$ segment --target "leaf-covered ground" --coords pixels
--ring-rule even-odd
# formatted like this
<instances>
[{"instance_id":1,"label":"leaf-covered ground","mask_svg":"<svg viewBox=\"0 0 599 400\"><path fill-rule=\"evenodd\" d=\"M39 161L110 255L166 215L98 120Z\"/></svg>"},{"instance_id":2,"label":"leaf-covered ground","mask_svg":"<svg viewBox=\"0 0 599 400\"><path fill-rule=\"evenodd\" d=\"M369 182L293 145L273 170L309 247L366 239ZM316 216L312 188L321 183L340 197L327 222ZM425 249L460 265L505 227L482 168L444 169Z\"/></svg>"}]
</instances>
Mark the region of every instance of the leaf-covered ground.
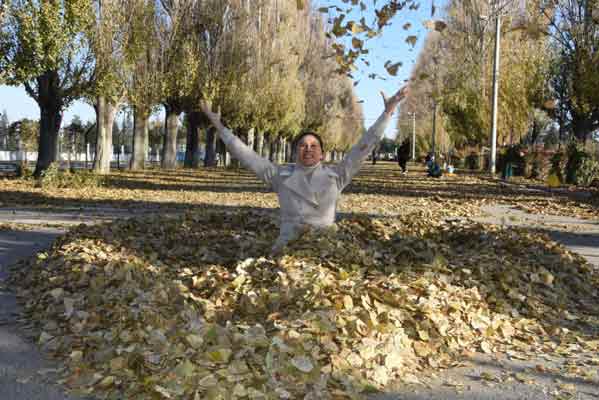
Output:
<instances>
[{"instance_id":1,"label":"leaf-covered ground","mask_svg":"<svg viewBox=\"0 0 599 400\"><path fill-rule=\"evenodd\" d=\"M509 202L533 208L540 200L578 216L597 217L593 203L574 202L567 194L552 196L474 177L454 177L441 180L428 179L417 173L402 178L391 165L368 167L349 189L341 209L347 213L334 230L309 231L280 255L269 252L277 232L275 211L254 209L276 207L276 199L247 175L229 171L182 173L115 174L107 187L92 191L32 189L28 182L12 181L1 189L4 205L16 205L19 196L34 206L83 206L144 207L154 212L140 218L72 229L46 253L15 267L12 279L39 344L67 364L62 383L75 391L103 398L170 399L357 398L372 390L383 389L394 381L413 383L432 371L455 365L463 352L503 353L517 360L540 354L599 350L599 274L581 259L542 235L529 230L478 225L462 217L477 215L480 203ZM168 210L188 210L174 215L158 215Z\"/></svg>"},{"instance_id":2,"label":"leaf-covered ground","mask_svg":"<svg viewBox=\"0 0 599 400\"><path fill-rule=\"evenodd\" d=\"M184 170L171 171L151 170L143 172L117 172L109 176L105 186L88 188L37 188L33 180L0 179L0 207L22 207L27 206L56 209L68 207L115 207L121 209L144 210L149 211L188 210L193 206L236 209L240 206L266 208L278 207L276 196L246 170L201 169L196 171ZM599 192L595 190L584 196L577 196L579 191L562 189L551 192L538 190L527 190L525 181L520 180L510 184L476 175L461 175L439 179L427 178L422 169L416 169L407 176L401 175L395 163L379 163L375 166L365 164L362 171L345 191L340 207L341 212L363 213L373 215L392 215L433 208L451 216L472 216L481 204L497 202L515 204L527 211L584 218L599 219Z\"/></svg>"}]
</instances>

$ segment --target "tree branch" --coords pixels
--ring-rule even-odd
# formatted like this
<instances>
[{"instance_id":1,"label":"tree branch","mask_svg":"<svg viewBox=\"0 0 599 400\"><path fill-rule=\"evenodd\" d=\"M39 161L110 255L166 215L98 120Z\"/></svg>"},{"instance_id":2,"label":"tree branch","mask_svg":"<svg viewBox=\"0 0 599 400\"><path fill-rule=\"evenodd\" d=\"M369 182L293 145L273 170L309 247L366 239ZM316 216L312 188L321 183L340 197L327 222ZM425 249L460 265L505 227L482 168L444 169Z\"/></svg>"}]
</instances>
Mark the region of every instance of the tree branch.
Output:
<instances>
[{"instance_id":1,"label":"tree branch","mask_svg":"<svg viewBox=\"0 0 599 400\"><path fill-rule=\"evenodd\" d=\"M28 82L24 82L24 86L26 91L30 97L32 97L38 104L39 102L39 96L31 86L32 85Z\"/></svg>"}]
</instances>

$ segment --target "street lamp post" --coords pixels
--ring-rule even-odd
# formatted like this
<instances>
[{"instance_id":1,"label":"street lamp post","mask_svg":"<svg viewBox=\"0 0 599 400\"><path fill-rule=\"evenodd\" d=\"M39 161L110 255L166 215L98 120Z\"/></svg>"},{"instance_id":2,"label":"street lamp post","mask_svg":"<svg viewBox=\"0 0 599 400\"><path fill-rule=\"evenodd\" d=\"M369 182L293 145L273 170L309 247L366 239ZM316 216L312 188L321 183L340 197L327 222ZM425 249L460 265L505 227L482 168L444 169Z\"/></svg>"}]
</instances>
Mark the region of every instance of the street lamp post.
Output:
<instances>
[{"instance_id":1,"label":"street lamp post","mask_svg":"<svg viewBox=\"0 0 599 400\"><path fill-rule=\"evenodd\" d=\"M491 175L496 173L496 157L497 135L497 119L498 97L499 62L500 52L500 29L501 25L500 16L499 12L496 16L495 37L494 67L493 72L492 114L491 127L491 143L490 166L489 166Z\"/></svg>"},{"instance_id":2,"label":"street lamp post","mask_svg":"<svg viewBox=\"0 0 599 400\"><path fill-rule=\"evenodd\" d=\"M514 11L510 8L515 2L515 0L506 0L503 4L501 0L496 0L493 4L494 9L493 14L495 18L495 38L494 43L495 47L494 51L492 107L491 130L491 149L489 170L491 174L495 174L496 170L497 136L498 99L499 83L500 57L500 44L501 22L501 16L510 14ZM519 7L521 16L525 15L526 11L526 1L520 0ZM486 19L490 17L483 16L482 18Z\"/></svg>"},{"instance_id":3,"label":"street lamp post","mask_svg":"<svg viewBox=\"0 0 599 400\"><path fill-rule=\"evenodd\" d=\"M415 151L416 133L415 135L416 125L416 121L415 112L412 112L412 152L412 161L415 161L416 157Z\"/></svg>"},{"instance_id":4,"label":"street lamp post","mask_svg":"<svg viewBox=\"0 0 599 400\"><path fill-rule=\"evenodd\" d=\"M436 120L437 108L437 104L436 100L433 100L433 117L432 136L432 156L435 157L435 147L436 129Z\"/></svg>"}]
</instances>

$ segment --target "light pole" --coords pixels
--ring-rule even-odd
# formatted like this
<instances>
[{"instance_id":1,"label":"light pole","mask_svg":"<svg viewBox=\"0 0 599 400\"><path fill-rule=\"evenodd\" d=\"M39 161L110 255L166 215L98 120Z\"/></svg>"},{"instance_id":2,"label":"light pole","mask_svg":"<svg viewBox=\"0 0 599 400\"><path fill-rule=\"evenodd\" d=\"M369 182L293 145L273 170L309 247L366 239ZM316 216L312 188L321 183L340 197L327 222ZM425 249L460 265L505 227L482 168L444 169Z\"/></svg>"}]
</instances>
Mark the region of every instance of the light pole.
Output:
<instances>
[{"instance_id":1,"label":"light pole","mask_svg":"<svg viewBox=\"0 0 599 400\"><path fill-rule=\"evenodd\" d=\"M434 98L433 101L433 116L432 135L432 156L435 157L435 147L436 127L436 122L437 106L437 102Z\"/></svg>"},{"instance_id":2,"label":"light pole","mask_svg":"<svg viewBox=\"0 0 599 400\"><path fill-rule=\"evenodd\" d=\"M500 15L498 12L496 16L495 37L494 66L493 73L492 113L491 128L491 143L490 166L490 173L495 175L496 169L496 157L497 135L497 118L498 96L499 63L500 51L500 30L501 24Z\"/></svg>"},{"instance_id":3,"label":"light pole","mask_svg":"<svg viewBox=\"0 0 599 400\"><path fill-rule=\"evenodd\" d=\"M493 69L492 107L491 128L491 149L489 170L491 174L495 174L496 170L497 136L498 99L499 84L500 56L500 45L501 19L502 15L506 15L513 12L511 8L516 0L506 0L503 4L501 0L496 0L493 4L493 10L492 14L495 18L494 58ZM520 0L519 4L520 14L525 15L526 11L525 2ZM492 16L481 16L481 19L486 20Z\"/></svg>"},{"instance_id":4,"label":"light pole","mask_svg":"<svg viewBox=\"0 0 599 400\"><path fill-rule=\"evenodd\" d=\"M412 112L412 152L412 161L415 161L416 157L415 156L415 146L416 136L415 132L416 128L416 121L415 112Z\"/></svg>"}]
</instances>

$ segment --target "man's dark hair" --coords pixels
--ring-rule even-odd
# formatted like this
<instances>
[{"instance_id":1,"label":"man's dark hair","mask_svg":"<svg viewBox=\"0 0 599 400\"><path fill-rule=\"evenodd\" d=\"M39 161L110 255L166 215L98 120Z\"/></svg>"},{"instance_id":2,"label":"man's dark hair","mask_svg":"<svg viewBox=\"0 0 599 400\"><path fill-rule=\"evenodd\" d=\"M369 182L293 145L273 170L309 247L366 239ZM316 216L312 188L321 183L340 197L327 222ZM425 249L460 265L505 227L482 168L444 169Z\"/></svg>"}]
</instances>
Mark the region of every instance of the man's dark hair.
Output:
<instances>
[{"instance_id":1,"label":"man's dark hair","mask_svg":"<svg viewBox=\"0 0 599 400\"><path fill-rule=\"evenodd\" d=\"M295 151L297 148L297 146L302 139L307 136L312 136L316 138L318 140L321 150L324 151L324 147L322 138L317 134L314 132L310 131L306 131L298 135L293 141L293 150Z\"/></svg>"}]
</instances>

